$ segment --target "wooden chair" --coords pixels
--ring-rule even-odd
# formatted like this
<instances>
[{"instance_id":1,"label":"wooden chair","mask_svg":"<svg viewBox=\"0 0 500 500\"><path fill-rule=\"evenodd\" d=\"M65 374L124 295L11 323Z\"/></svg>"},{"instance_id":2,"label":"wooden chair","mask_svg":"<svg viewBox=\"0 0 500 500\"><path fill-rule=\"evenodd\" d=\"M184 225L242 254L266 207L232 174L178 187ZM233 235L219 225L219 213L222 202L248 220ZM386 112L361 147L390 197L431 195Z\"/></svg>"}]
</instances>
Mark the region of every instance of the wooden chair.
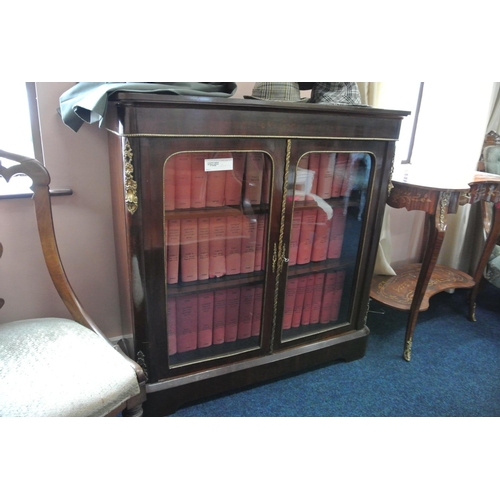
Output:
<instances>
[{"instance_id":1,"label":"wooden chair","mask_svg":"<svg viewBox=\"0 0 500 500\"><path fill-rule=\"evenodd\" d=\"M146 377L141 367L108 341L85 311L72 289L61 262L54 231L49 186L50 178L46 169L36 160L0 150L0 175L9 181L12 176L20 173L28 175L33 181L32 187L37 225L45 262L55 287L73 319L51 318L41 318L16 321L0 324L0 416L113 416L121 413L125 416L141 416L145 393ZM17 162L7 169L1 163L2 158ZM0 258L4 248L0 244ZM0 308L5 304L0 299Z\"/></svg>"},{"instance_id":2,"label":"wooden chair","mask_svg":"<svg viewBox=\"0 0 500 500\"><path fill-rule=\"evenodd\" d=\"M482 201L480 204L480 211L485 239L485 243L473 276L476 285L471 289L468 299L469 303L469 312L468 316L471 321L476 321L475 309L476 303L476 299L484 279L484 270L487 265L495 245L500 245L500 203ZM483 145L483 149L478 164L478 171L500 175L500 135L491 130L486 136Z\"/></svg>"}]
</instances>

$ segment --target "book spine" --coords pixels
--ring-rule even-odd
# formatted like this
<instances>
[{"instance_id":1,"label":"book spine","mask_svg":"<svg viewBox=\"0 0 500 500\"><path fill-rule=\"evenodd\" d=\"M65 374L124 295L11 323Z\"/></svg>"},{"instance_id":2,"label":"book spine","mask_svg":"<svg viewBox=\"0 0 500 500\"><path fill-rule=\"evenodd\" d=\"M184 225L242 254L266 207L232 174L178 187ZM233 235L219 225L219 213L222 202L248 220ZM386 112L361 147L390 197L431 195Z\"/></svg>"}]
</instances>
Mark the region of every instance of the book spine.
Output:
<instances>
[{"instance_id":1,"label":"book spine","mask_svg":"<svg viewBox=\"0 0 500 500\"><path fill-rule=\"evenodd\" d=\"M207 175L204 168L205 155L198 153L192 153L191 172L191 208L204 208L206 205Z\"/></svg>"},{"instance_id":2,"label":"book spine","mask_svg":"<svg viewBox=\"0 0 500 500\"><path fill-rule=\"evenodd\" d=\"M307 276L302 276L297 279L297 289L295 299L291 326L295 328L300 326L301 324L302 315L305 297L307 282Z\"/></svg>"},{"instance_id":3,"label":"book spine","mask_svg":"<svg viewBox=\"0 0 500 500\"><path fill-rule=\"evenodd\" d=\"M223 170L218 171L213 171L207 172L206 206L209 207L214 207L223 206L225 201L225 183L227 171ZM232 157L231 153L217 153L212 156L215 158L230 158Z\"/></svg>"},{"instance_id":4,"label":"book spine","mask_svg":"<svg viewBox=\"0 0 500 500\"><path fill-rule=\"evenodd\" d=\"M264 153L260 152L248 152L247 156L245 178L245 184L244 197L247 202L253 205L257 205L261 203L263 174L264 170Z\"/></svg>"},{"instance_id":5,"label":"book spine","mask_svg":"<svg viewBox=\"0 0 500 500\"><path fill-rule=\"evenodd\" d=\"M290 239L289 252L289 260L288 265L293 266L297 264L298 251L299 247L300 234L302 221L302 211L296 210L293 215Z\"/></svg>"},{"instance_id":6,"label":"book spine","mask_svg":"<svg viewBox=\"0 0 500 500\"><path fill-rule=\"evenodd\" d=\"M334 174L335 167L335 163L336 153L323 153L320 157L319 173L317 189L317 195L324 199L327 199L331 197L332 186Z\"/></svg>"},{"instance_id":7,"label":"book spine","mask_svg":"<svg viewBox=\"0 0 500 500\"><path fill-rule=\"evenodd\" d=\"M232 152L233 160L233 170L227 170L225 176L225 205L240 205L242 198L243 182L245 166L246 154L242 152Z\"/></svg>"},{"instance_id":8,"label":"book spine","mask_svg":"<svg viewBox=\"0 0 500 500\"><path fill-rule=\"evenodd\" d=\"M255 291L254 304L252 322L252 327L251 336L259 336L260 334L263 303L263 286L264 285L260 284L255 286Z\"/></svg>"},{"instance_id":9,"label":"book spine","mask_svg":"<svg viewBox=\"0 0 500 500\"><path fill-rule=\"evenodd\" d=\"M306 286L305 293L303 308L301 322L301 324L306 326L310 324L311 311L312 307L313 296L315 279L315 275L312 274L307 276Z\"/></svg>"},{"instance_id":10,"label":"book spine","mask_svg":"<svg viewBox=\"0 0 500 500\"><path fill-rule=\"evenodd\" d=\"M226 236L226 217L216 217L210 219L209 261L209 277L214 278L224 276L226 273L226 260L225 256Z\"/></svg>"},{"instance_id":11,"label":"book spine","mask_svg":"<svg viewBox=\"0 0 500 500\"><path fill-rule=\"evenodd\" d=\"M311 257L311 262L318 262L326 260L328 251L330 229L333 220L329 220L325 211L321 209L317 209L317 214L315 232Z\"/></svg>"},{"instance_id":12,"label":"book spine","mask_svg":"<svg viewBox=\"0 0 500 500\"><path fill-rule=\"evenodd\" d=\"M209 347L213 342L213 324L214 302L214 292L208 292L206 293L201 293L198 297L198 329L197 344L198 348Z\"/></svg>"},{"instance_id":13,"label":"book spine","mask_svg":"<svg viewBox=\"0 0 500 500\"><path fill-rule=\"evenodd\" d=\"M237 337L238 326L239 320L239 312L240 298L241 292L240 288L232 288L227 290L226 314L225 331L225 342L232 342L236 341Z\"/></svg>"},{"instance_id":14,"label":"book spine","mask_svg":"<svg viewBox=\"0 0 500 500\"><path fill-rule=\"evenodd\" d=\"M197 240L198 236L198 223L197 219L181 219L181 226L180 236L181 280L185 282L197 281L198 277L197 269L198 265L198 244Z\"/></svg>"},{"instance_id":15,"label":"book spine","mask_svg":"<svg viewBox=\"0 0 500 500\"><path fill-rule=\"evenodd\" d=\"M266 214L258 214L257 217L257 226L256 239L255 254L254 271L261 271L263 268L262 264L263 260L264 245L265 239Z\"/></svg>"},{"instance_id":16,"label":"book spine","mask_svg":"<svg viewBox=\"0 0 500 500\"><path fill-rule=\"evenodd\" d=\"M286 287L283 316L283 322L282 329L285 330L290 329L292 325L293 313L298 284L298 278L292 278L288 280Z\"/></svg>"},{"instance_id":17,"label":"book spine","mask_svg":"<svg viewBox=\"0 0 500 500\"><path fill-rule=\"evenodd\" d=\"M269 158L267 154L263 154L263 168L264 168L262 177L261 202L268 205L270 203L271 191L271 186L270 165Z\"/></svg>"},{"instance_id":18,"label":"book spine","mask_svg":"<svg viewBox=\"0 0 500 500\"><path fill-rule=\"evenodd\" d=\"M179 267L180 243L180 231L181 229L180 220L170 220L166 222L167 232L167 284L174 284L178 283Z\"/></svg>"},{"instance_id":19,"label":"book spine","mask_svg":"<svg viewBox=\"0 0 500 500\"><path fill-rule=\"evenodd\" d=\"M169 159L165 162L164 169L164 207L166 211L175 210L175 156Z\"/></svg>"},{"instance_id":20,"label":"book spine","mask_svg":"<svg viewBox=\"0 0 500 500\"><path fill-rule=\"evenodd\" d=\"M306 264L310 262L314 237L316 218L316 210L304 210L302 216L302 222L300 232L298 251L297 260L297 264Z\"/></svg>"},{"instance_id":21,"label":"book spine","mask_svg":"<svg viewBox=\"0 0 500 500\"><path fill-rule=\"evenodd\" d=\"M198 221L198 280L207 280L209 277L209 244L210 222L210 218L200 218Z\"/></svg>"},{"instance_id":22,"label":"book spine","mask_svg":"<svg viewBox=\"0 0 500 500\"><path fill-rule=\"evenodd\" d=\"M321 153L311 153L309 156L309 170L314 172L313 182L312 183L311 194L317 194L318 179L319 175L320 159Z\"/></svg>"},{"instance_id":23,"label":"book spine","mask_svg":"<svg viewBox=\"0 0 500 500\"><path fill-rule=\"evenodd\" d=\"M225 339L225 331L226 309L226 290L218 290L214 292L214 307L213 330L213 344L220 344L224 343Z\"/></svg>"},{"instance_id":24,"label":"book spine","mask_svg":"<svg viewBox=\"0 0 500 500\"><path fill-rule=\"evenodd\" d=\"M330 321L338 321L340 308L343 292L345 277L345 271L338 271L336 274L336 279L334 288L332 305L331 312Z\"/></svg>"},{"instance_id":25,"label":"book spine","mask_svg":"<svg viewBox=\"0 0 500 500\"><path fill-rule=\"evenodd\" d=\"M175 209L187 209L191 207L191 153L182 153L175 156Z\"/></svg>"},{"instance_id":26,"label":"book spine","mask_svg":"<svg viewBox=\"0 0 500 500\"><path fill-rule=\"evenodd\" d=\"M252 324L254 304L255 294L255 286L247 286L241 288L240 304L238 322L238 327L237 338L242 339L249 338L252 333Z\"/></svg>"},{"instance_id":27,"label":"book spine","mask_svg":"<svg viewBox=\"0 0 500 500\"><path fill-rule=\"evenodd\" d=\"M248 216L242 216L242 226L241 249L241 273L245 273L254 272L255 268L256 241L257 231L257 218L253 215Z\"/></svg>"},{"instance_id":28,"label":"book spine","mask_svg":"<svg viewBox=\"0 0 500 500\"><path fill-rule=\"evenodd\" d=\"M333 215L331 221L331 227L329 236L328 251L327 256L329 259L340 258L341 254L345 230L346 222L346 215L345 215L342 207L334 207L333 210Z\"/></svg>"},{"instance_id":29,"label":"book spine","mask_svg":"<svg viewBox=\"0 0 500 500\"><path fill-rule=\"evenodd\" d=\"M326 273L325 279L323 296L322 301L320 315L320 324L326 324L330 322L331 312L332 307L333 303L335 282L336 276L336 272Z\"/></svg>"},{"instance_id":30,"label":"book spine","mask_svg":"<svg viewBox=\"0 0 500 500\"><path fill-rule=\"evenodd\" d=\"M315 324L319 323L321 308L323 293L323 287L325 279L325 273L319 273L315 275L312 303L311 307L310 324Z\"/></svg>"},{"instance_id":31,"label":"book spine","mask_svg":"<svg viewBox=\"0 0 500 500\"><path fill-rule=\"evenodd\" d=\"M176 303L176 297L172 297L167 299L167 331L168 351L169 355L173 355L177 353L177 339L176 316L177 312Z\"/></svg>"},{"instance_id":32,"label":"book spine","mask_svg":"<svg viewBox=\"0 0 500 500\"><path fill-rule=\"evenodd\" d=\"M337 153L335 165L335 169L334 174L332 185L331 197L336 198L341 196L341 193L343 182L349 159L349 153Z\"/></svg>"},{"instance_id":33,"label":"book spine","mask_svg":"<svg viewBox=\"0 0 500 500\"><path fill-rule=\"evenodd\" d=\"M226 271L227 275L232 275L239 274L241 269L241 254L242 236L243 216L239 215L234 216L227 216L226 221L227 226L226 233Z\"/></svg>"},{"instance_id":34,"label":"book spine","mask_svg":"<svg viewBox=\"0 0 500 500\"><path fill-rule=\"evenodd\" d=\"M198 301L196 295L185 296L177 297L176 308L177 347L177 351L180 353L195 350L197 346L198 316L197 312L198 308Z\"/></svg>"},{"instance_id":35,"label":"book spine","mask_svg":"<svg viewBox=\"0 0 500 500\"><path fill-rule=\"evenodd\" d=\"M264 216L264 242L262 256L261 269L265 271L266 265L266 261L267 257L266 252L266 241L267 241L266 237L268 233L269 216L266 213Z\"/></svg>"}]
</instances>

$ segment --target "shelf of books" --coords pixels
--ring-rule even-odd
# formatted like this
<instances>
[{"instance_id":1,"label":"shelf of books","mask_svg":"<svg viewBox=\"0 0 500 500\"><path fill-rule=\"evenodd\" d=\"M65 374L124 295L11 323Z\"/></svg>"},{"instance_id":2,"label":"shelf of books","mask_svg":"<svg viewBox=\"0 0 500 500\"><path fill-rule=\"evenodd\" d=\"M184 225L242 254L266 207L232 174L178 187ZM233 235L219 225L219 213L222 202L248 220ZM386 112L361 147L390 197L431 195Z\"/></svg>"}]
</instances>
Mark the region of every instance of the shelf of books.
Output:
<instances>
[{"instance_id":1,"label":"shelf of books","mask_svg":"<svg viewBox=\"0 0 500 500\"><path fill-rule=\"evenodd\" d=\"M221 152L197 151L193 152L180 152L168 158L164 165L164 219L168 349L170 367L260 348L269 210L271 169L271 158L261 151L229 151Z\"/></svg>"},{"instance_id":2,"label":"shelf of books","mask_svg":"<svg viewBox=\"0 0 500 500\"><path fill-rule=\"evenodd\" d=\"M311 152L302 156L297 167L293 211L289 243L287 281L285 292L282 331L282 342L317 334L348 321L350 298L355 267L362 230L366 193L369 183L372 161L371 155L367 153L341 152Z\"/></svg>"}]
</instances>

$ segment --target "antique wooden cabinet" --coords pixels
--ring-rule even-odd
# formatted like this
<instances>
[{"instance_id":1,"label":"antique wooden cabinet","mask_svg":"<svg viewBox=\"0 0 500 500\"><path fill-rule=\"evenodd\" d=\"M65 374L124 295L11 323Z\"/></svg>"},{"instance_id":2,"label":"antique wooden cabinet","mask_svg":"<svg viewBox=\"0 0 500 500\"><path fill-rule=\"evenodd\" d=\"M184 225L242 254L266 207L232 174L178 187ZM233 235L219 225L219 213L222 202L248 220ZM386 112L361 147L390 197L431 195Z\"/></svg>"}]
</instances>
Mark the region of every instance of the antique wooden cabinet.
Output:
<instances>
[{"instance_id":1,"label":"antique wooden cabinet","mask_svg":"<svg viewBox=\"0 0 500 500\"><path fill-rule=\"evenodd\" d=\"M409 113L361 107L348 107L235 99L187 97L117 92L109 102L106 121L109 137L118 260L124 328L128 331L136 360L146 369L148 380L145 415L164 415L189 402L337 360L352 360L364 357L369 330L366 323L370 286L394 153L402 118Z\"/></svg>"}]
</instances>

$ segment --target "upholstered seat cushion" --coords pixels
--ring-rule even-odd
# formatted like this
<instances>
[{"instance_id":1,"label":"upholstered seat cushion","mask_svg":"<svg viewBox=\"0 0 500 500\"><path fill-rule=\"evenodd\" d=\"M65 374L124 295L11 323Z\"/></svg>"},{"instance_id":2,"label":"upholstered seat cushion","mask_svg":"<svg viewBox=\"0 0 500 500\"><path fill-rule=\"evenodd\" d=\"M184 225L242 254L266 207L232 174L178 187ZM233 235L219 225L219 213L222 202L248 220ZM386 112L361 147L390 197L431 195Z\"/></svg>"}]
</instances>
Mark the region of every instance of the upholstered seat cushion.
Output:
<instances>
[{"instance_id":1,"label":"upholstered seat cushion","mask_svg":"<svg viewBox=\"0 0 500 500\"><path fill-rule=\"evenodd\" d=\"M103 416L133 396L137 395L140 391L134 369L121 354L96 333L71 320L54 318L17 321L0 325L0 416L9 417L34 416Z\"/></svg>"}]
</instances>

